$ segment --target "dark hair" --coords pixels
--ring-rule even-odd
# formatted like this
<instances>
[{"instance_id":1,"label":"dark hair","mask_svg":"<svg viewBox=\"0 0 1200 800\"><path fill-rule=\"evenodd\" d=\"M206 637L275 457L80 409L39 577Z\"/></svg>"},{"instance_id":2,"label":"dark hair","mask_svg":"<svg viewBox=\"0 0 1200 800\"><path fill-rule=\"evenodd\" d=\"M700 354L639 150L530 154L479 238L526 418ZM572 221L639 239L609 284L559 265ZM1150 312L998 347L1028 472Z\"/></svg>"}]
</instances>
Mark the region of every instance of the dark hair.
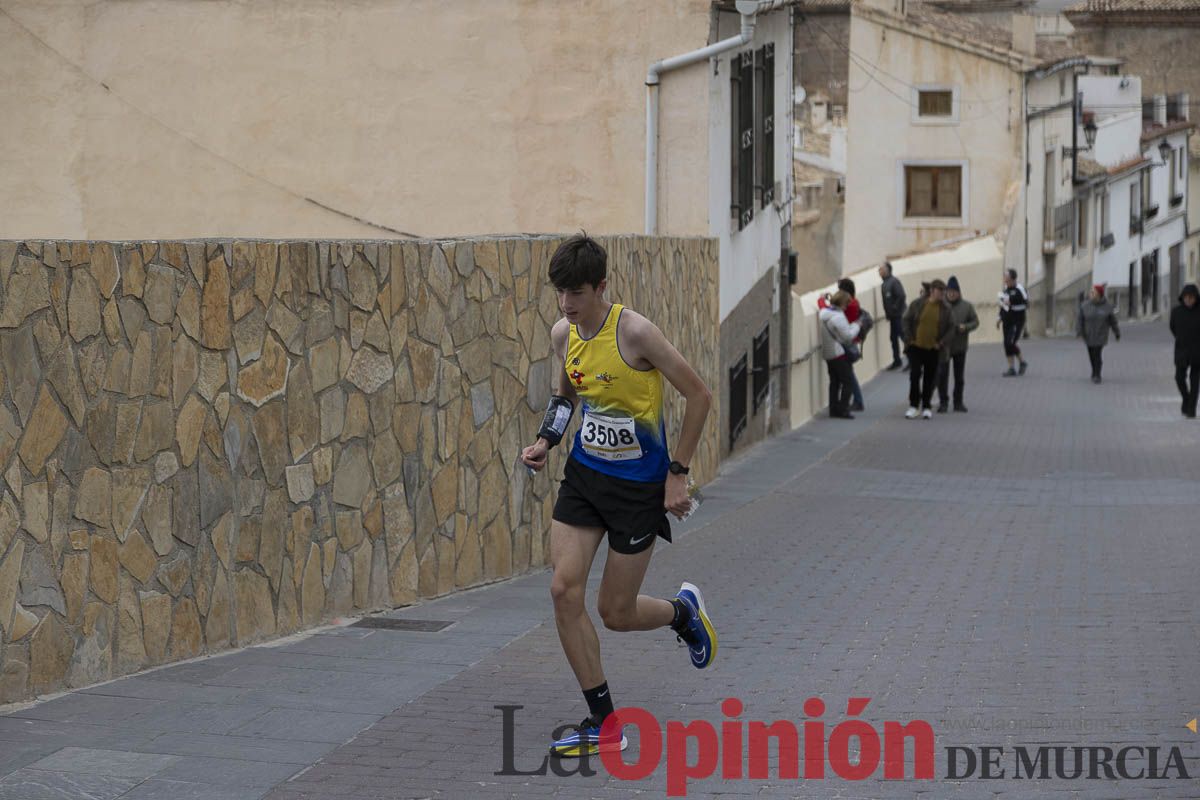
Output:
<instances>
[{"instance_id":1,"label":"dark hair","mask_svg":"<svg viewBox=\"0 0 1200 800\"><path fill-rule=\"evenodd\" d=\"M889 275L893 274L893 266L890 261L885 261L882 265L886 268Z\"/></svg>"},{"instance_id":2,"label":"dark hair","mask_svg":"<svg viewBox=\"0 0 1200 800\"><path fill-rule=\"evenodd\" d=\"M1008 276L1011 280L1016 281L1018 276L1017 270L1009 268L1006 272Z\"/></svg>"},{"instance_id":3,"label":"dark hair","mask_svg":"<svg viewBox=\"0 0 1200 800\"><path fill-rule=\"evenodd\" d=\"M837 285L838 289L847 292L852 297L856 297L856 289L853 280L849 278L843 278L838 280Z\"/></svg>"},{"instance_id":4,"label":"dark hair","mask_svg":"<svg viewBox=\"0 0 1200 800\"><path fill-rule=\"evenodd\" d=\"M577 289L589 284L594 288L607 278L607 254L603 247L583 231L562 243L556 250L549 263L549 279L556 289Z\"/></svg>"},{"instance_id":5,"label":"dark hair","mask_svg":"<svg viewBox=\"0 0 1200 800\"><path fill-rule=\"evenodd\" d=\"M931 290L938 290L945 291L947 285L940 279L934 279L929 285Z\"/></svg>"}]
</instances>

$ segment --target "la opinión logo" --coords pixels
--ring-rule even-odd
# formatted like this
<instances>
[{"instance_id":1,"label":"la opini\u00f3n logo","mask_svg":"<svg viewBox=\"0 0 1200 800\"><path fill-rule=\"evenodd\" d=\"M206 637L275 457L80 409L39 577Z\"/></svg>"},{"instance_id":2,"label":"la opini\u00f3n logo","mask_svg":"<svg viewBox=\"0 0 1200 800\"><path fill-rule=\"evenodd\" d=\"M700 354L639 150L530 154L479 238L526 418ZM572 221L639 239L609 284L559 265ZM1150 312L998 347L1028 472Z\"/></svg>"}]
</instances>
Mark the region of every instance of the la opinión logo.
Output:
<instances>
[{"instance_id":1,"label":"la opini\u00f3n logo","mask_svg":"<svg viewBox=\"0 0 1200 800\"><path fill-rule=\"evenodd\" d=\"M606 719L601 731L601 739L618 738L618 727L637 736L640 746L630 762L619 750L603 750L598 757L607 773L621 780L644 780L666 764L667 796L686 797L690 782L718 776L724 780L821 780L832 777L858 782L881 776L885 780L932 780L935 776L935 733L931 724L923 720L882 722L882 733L862 716L871 698L848 698L845 719L830 728L823 719L827 707L822 699L812 696L802 705L806 719L799 725L789 720L762 721L741 719L746 707L739 698L727 698L719 706L725 718L717 725L705 720L662 722L643 707L623 707ZM960 781L969 779L1086 780L1191 779L1179 747L1123 744L1119 747L1042 744L1035 746L946 746L946 780ZM497 705L503 716L503 766L495 776L572 775L595 776L594 757L559 759L546 754L534 769L520 770L515 764L515 713L522 705ZM567 724L552 733L556 739L577 727Z\"/></svg>"},{"instance_id":2,"label":"la opini\u00f3n logo","mask_svg":"<svg viewBox=\"0 0 1200 800\"><path fill-rule=\"evenodd\" d=\"M825 702L815 696L804 702L803 759L801 763L801 732L790 719L768 722L740 719L745 707L740 699L728 698L720 705L725 718L718 727L705 720L660 722L651 712L639 707L623 707L606 719L600 737L616 736L619 726L635 730L641 744L635 760L627 764L622 753L604 751L598 755L605 769L617 779L636 781L650 776L666 761L668 797L687 796L688 781L707 779L718 772L723 780L770 780L773 750L776 754L776 775L779 780L824 780L827 767L835 776L848 780L864 780L876 774L882 762L884 779L901 781L906 777L905 742L912 740L913 765L911 778L933 779L935 738L932 726L921 719L907 723L884 721L882 737L872 724L862 719L847 719L826 732L826 723L819 718L826 712ZM547 755L535 770L517 770L513 750L515 714L523 705L494 706L504 715L504 768L495 775L545 775L549 769L559 776L596 774L586 757L570 767ZM871 698L849 698L845 710L849 716L858 717L866 710ZM851 760L852 742L857 746L857 760ZM566 725L556 736L574 728ZM689 748L696 756L689 760Z\"/></svg>"}]
</instances>

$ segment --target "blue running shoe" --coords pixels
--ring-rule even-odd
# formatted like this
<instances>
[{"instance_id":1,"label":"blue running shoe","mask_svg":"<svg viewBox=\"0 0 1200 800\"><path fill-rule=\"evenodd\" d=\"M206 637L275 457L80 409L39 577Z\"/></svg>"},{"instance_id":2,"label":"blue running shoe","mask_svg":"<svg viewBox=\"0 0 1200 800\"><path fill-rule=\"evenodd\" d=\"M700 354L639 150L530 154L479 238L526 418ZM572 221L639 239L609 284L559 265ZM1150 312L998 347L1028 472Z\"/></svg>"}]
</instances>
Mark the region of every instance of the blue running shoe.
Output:
<instances>
[{"instance_id":1,"label":"blue running shoe","mask_svg":"<svg viewBox=\"0 0 1200 800\"><path fill-rule=\"evenodd\" d=\"M678 633L678 639L687 644L693 666L699 669L707 668L714 660L718 647L718 639L717 634L706 612L706 608L700 590L694 585L685 581L676 596L691 612L691 618L686 622L683 630Z\"/></svg>"},{"instance_id":2,"label":"blue running shoe","mask_svg":"<svg viewBox=\"0 0 1200 800\"><path fill-rule=\"evenodd\" d=\"M621 728L618 736L601 737L601 726L590 717L581 722L574 731L552 743L550 747L551 754L563 758L576 758L595 755L602 751L610 752L623 751L628 747L628 740Z\"/></svg>"}]
</instances>

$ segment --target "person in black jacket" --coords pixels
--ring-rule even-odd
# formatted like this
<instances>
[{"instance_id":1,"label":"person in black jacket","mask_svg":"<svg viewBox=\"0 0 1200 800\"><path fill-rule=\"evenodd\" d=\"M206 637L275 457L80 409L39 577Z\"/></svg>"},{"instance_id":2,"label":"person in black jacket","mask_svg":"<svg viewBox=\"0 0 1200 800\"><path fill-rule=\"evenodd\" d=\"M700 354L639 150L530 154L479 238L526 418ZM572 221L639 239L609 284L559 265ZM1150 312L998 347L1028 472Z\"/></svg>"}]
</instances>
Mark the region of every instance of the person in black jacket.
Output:
<instances>
[{"instance_id":1,"label":"person in black jacket","mask_svg":"<svg viewBox=\"0 0 1200 800\"><path fill-rule=\"evenodd\" d=\"M894 276L891 262L886 262L877 269L882 280L881 291L883 308L885 315L889 322L893 361L886 369L895 370L903 367L900 344L903 338L903 319L907 306L905 290L899 279Z\"/></svg>"},{"instance_id":2,"label":"person in black jacket","mask_svg":"<svg viewBox=\"0 0 1200 800\"><path fill-rule=\"evenodd\" d=\"M999 304L1000 318L997 323L997 327L1003 327L1004 349L1009 366L1004 376L1016 376L1025 374L1028 366L1024 359L1018 343L1020 339L1026 323L1026 314L1028 306L1028 297L1024 288L1017 280L1017 272L1012 269L1007 269L1004 276L1004 286L999 296Z\"/></svg>"},{"instance_id":3,"label":"person in black jacket","mask_svg":"<svg viewBox=\"0 0 1200 800\"><path fill-rule=\"evenodd\" d=\"M1172 310L1169 323L1171 331L1175 338L1175 350L1176 382L1182 397L1182 413L1189 418L1196 418L1197 402L1200 397L1200 291L1195 284L1188 284L1182 289L1179 299L1181 304Z\"/></svg>"}]
</instances>

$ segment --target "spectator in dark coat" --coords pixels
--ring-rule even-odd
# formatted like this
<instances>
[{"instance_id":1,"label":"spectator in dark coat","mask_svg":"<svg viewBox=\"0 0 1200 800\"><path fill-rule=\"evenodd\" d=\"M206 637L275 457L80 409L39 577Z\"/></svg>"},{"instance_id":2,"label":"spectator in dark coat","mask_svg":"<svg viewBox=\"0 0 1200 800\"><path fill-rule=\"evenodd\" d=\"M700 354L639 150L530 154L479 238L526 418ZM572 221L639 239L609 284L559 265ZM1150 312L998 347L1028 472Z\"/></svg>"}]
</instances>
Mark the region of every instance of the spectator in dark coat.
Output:
<instances>
[{"instance_id":1,"label":"spectator in dark coat","mask_svg":"<svg viewBox=\"0 0 1200 800\"><path fill-rule=\"evenodd\" d=\"M953 332L950 307L944 298L945 285L940 279L930 282L928 291L910 305L903 318L904 335L910 366L910 406L905 415L909 420L920 416L926 419L932 419L931 403L936 383L940 351L948 345Z\"/></svg>"},{"instance_id":2,"label":"spectator in dark coat","mask_svg":"<svg viewBox=\"0 0 1200 800\"><path fill-rule=\"evenodd\" d=\"M939 413L944 413L948 410L949 390L949 377L952 365L954 373L954 411L959 412L968 412L964 403L965 365L969 334L978 328L980 323L974 305L962 298L959 282L955 276L951 276L947 282L946 296L951 312L952 331L948 347L942 348L938 374Z\"/></svg>"},{"instance_id":3,"label":"spectator in dark coat","mask_svg":"<svg viewBox=\"0 0 1200 800\"><path fill-rule=\"evenodd\" d=\"M1101 353L1107 343L1110 327L1117 341L1121 338L1115 309L1105 296L1105 285L1097 284L1092 289L1089 298L1081 303L1078 314L1076 330L1077 336L1082 337L1086 344L1092 369L1092 381L1097 384L1101 383L1102 358Z\"/></svg>"},{"instance_id":4,"label":"spectator in dark coat","mask_svg":"<svg viewBox=\"0 0 1200 800\"><path fill-rule=\"evenodd\" d=\"M890 338L893 357L893 361L886 369L895 370L904 366L901 357L901 342L903 338L903 317L907 306L905 290L901 282L893 274L891 262L886 262L877 270L882 279L881 292L883 309L890 326Z\"/></svg>"},{"instance_id":5,"label":"spectator in dark coat","mask_svg":"<svg viewBox=\"0 0 1200 800\"><path fill-rule=\"evenodd\" d=\"M1183 400L1182 413L1189 418L1196 418L1197 402L1200 397L1200 291L1195 284L1188 284L1181 290L1180 305L1173 309L1170 318L1170 329L1175 338L1175 352L1176 382Z\"/></svg>"}]
</instances>

